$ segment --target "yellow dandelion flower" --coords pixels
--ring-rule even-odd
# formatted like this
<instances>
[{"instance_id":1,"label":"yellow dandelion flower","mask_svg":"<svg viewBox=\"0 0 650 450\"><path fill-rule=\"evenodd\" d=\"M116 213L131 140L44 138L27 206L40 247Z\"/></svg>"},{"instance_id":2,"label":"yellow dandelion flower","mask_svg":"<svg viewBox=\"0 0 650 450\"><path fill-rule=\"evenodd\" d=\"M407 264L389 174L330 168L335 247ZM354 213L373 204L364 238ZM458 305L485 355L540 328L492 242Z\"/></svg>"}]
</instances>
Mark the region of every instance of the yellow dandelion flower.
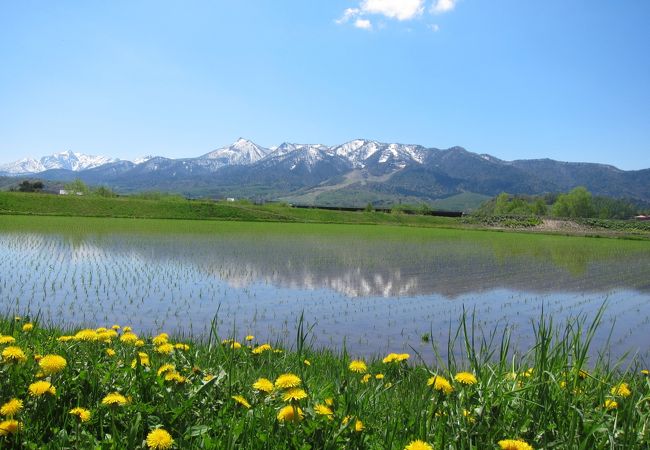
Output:
<instances>
[{"instance_id":1,"label":"yellow dandelion flower","mask_svg":"<svg viewBox=\"0 0 650 450\"><path fill-rule=\"evenodd\" d=\"M64 370L67 365L66 359L61 356L57 355L50 355L43 356L38 363L39 366L46 375L50 375L58 373Z\"/></svg>"},{"instance_id":2,"label":"yellow dandelion flower","mask_svg":"<svg viewBox=\"0 0 650 450\"><path fill-rule=\"evenodd\" d=\"M81 422L87 422L90 420L91 416L91 412L87 409L80 407L75 407L69 411L69 414L77 416Z\"/></svg>"},{"instance_id":3,"label":"yellow dandelion flower","mask_svg":"<svg viewBox=\"0 0 650 450\"><path fill-rule=\"evenodd\" d=\"M247 335L245 338L246 341L250 341L254 340L255 336L253 335Z\"/></svg>"},{"instance_id":4,"label":"yellow dandelion flower","mask_svg":"<svg viewBox=\"0 0 650 450\"><path fill-rule=\"evenodd\" d=\"M96 338L100 341L107 343L111 342L112 340L117 338L118 336L117 332L113 330L105 330L107 331L99 332Z\"/></svg>"},{"instance_id":5,"label":"yellow dandelion flower","mask_svg":"<svg viewBox=\"0 0 650 450\"><path fill-rule=\"evenodd\" d=\"M389 363L405 361L409 359L410 355L406 353L401 354L391 353L390 352L382 361L382 362L387 364Z\"/></svg>"},{"instance_id":6,"label":"yellow dandelion flower","mask_svg":"<svg viewBox=\"0 0 650 450\"><path fill-rule=\"evenodd\" d=\"M12 336L10 336L0 335L0 345L3 345L15 343L16 339Z\"/></svg>"},{"instance_id":7,"label":"yellow dandelion flower","mask_svg":"<svg viewBox=\"0 0 650 450\"><path fill-rule=\"evenodd\" d=\"M377 380L381 380L384 379L384 374L380 373L379 373L375 375L375 377Z\"/></svg>"},{"instance_id":8,"label":"yellow dandelion flower","mask_svg":"<svg viewBox=\"0 0 650 450\"><path fill-rule=\"evenodd\" d=\"M122 328L123 333L127 333L132 331L132 327L128 326L126 326Z\"/></svg>"},{"instance_id":9,"label":"yellow dandelion flower","mask_svg":"<svg viewBox=\"0 0 650 450\"><path fill-rule=\"evenodd\" d=\"M75 339L74 336L64 335L57 338L57 341L62 342L67 342L71 340Z\"/></svg>"},{"instance_id":10,"label":"yellow dandelion flower","mask_svg":"<svg viewBox=\"0 0 650 450\"><path fill-rule=\"evenodd\" d=\"M618 409L618 404L616 401L609 399L605 400L605 401L603 406L608 410Z\"/></svg>"},{"instance_id":11,"label":"yellow dandelion flower","mask_svg":"<svg viewBox=\"0 0 650 450\"><path fill-rule=\"evenodd\" d=\"M404 447L404 450L433 450L433 447L429 444L424 441L420 440L414 440L416 441L412 441Z\"/></svg>"},{"instance_id":12,"label":"yellow dandelion flower","mask_svg":"<svg viewBox=\"0 0 650 450\"><path fill-rule=\"evenodd\" d=\"M187 378L179 374L178 372L174 371L170 371L166 373L164 377L165 381L172 381L178 384L182 384L186 382Z\"/></svg>"},{"instance_id":13,"label":"yellow dandelion flower","mask_svg":"<svg viewBox=\"0 0 650 450\"><path fill-rule=\"evenodd\" d=\"M95 330L91 329L84 329L79 331L70 339L72 339L76 341L94 341L98 340L98 334Z\"/></svg>"},{"instance_id":14,"label":"yellow dandelion flower","mask_svg":"<svg viewBox=\"0 0 650 450\"><path fill-rule=\"evenodd\" d=\"M362 432L364 429L365 431L365 426L362 421L361 421L357 419L355 422L354 428L355 432Z\"/></svg>"},{"instance_id":15,"label":"yellow dandelion flower","mask_svg":"<svg viewBox=\"0 0 650 450\"><path fill-rule=\"evenodd\" d=\"M111 357L115 356L116 354L115 350L111 348L107 348L105 351L108 356Z\"/></svg>"},{"instance_id":16,"label":"yellow dandelion flower","mask_svg":"<svg viewBox=\"0 0 650 450\"><path fill-rule=\"evenodd\" d=\"M529 378L533 375L534 369L535 368L530 368L523 372L523 376L527 378Z\"/></svg>"},{"instance_id":17,"label":"yellow dandelion flower","mask_svg":"<svg viewBox=\"0 0 650 450\"><path fill-rule=\"evenodd\" d=\"M647 376L649 376L650 374L650 370L644 369L640 371L641 374Z\"/></svg>"},{"instance_id":18,"label":"yellow dandelion flower","mask_svg":"<svg viewBox=\"0 0 650 450\"><path fill-rule=\"evenodd\" d=\"M329 419L332 419L334 414L331 408L325 405L321 404L316 404L314 407L314 411L316 414L325 416Z\"/></svg>"},{"instance_id":19,"label":"yellow dandelion flower","mask_svg":"<svg viewBox=\"0 0 650 450\"><path fill-rule=\"evenodd\" d=\"M309 366L311 366L311 362L307 359L306 359L303 361L304 365Z\"/></svg>"},{"instance_id":20,"label":"yellow dandelion flower","mask_svg":"<svg viewBox=\"0 0 650 450\"><path fill-rule=\"evenodd\" d=\"M290 373L280 375L275 382L275 387L278 388L285 389L297 387L301 385L301 379L297 375Z\"/></svg>"},{"instance_id":21,"label":"yellow dandelion flower","mask_svg":"<svg viewBox=\"0 0 650 450\"><path fill-rule=\"evenodd\" d=\"M334 405L334 399L332 398L326 398L325 401L326 405L330 406L330 407Z\"/></svg>"},{"instance_id":22,"label":"yellow dandelion flower","mask_svg":"<svg viewBox=\"0 0 650 450\"><path fill-rule=\"evenodd\" d=\"M54 395L56 394L56 390L54 386L50 382L46 381L38 381L29 385L28 389L31 396L35 397L39 397L45 394Z\"/></svg>"},{"instance_id":23,"label":"yellow dandelion flower","mask_svg":"<svg viewBox=\"0 0 650 450\"><path fill-rule=\"evenodd\" d=\"M135 344L137 340L138 342L138 337L135 333L131 332L125 332L120 336L120 341L126 344Z\"/></svg>"},{"instance_id":24,"label":"yellow dandelion flower","mask_svg":"<svg viewBox=\"0 0 650 450\"><path fill-rule=\"evenodd\" d=\"M0 436L6 436L10 434L15 434L22 428L22 424L16 420L10 419L12 420L7 420L0 422Z\"/></svg>"},{"instance_id":25,"label":"yellow dandelion flower","mask_svg":"<svg viewBox=\"0 0 650 450\"><path fill-rule=\"evenodd\" d=\"M168 343L169 335L166 333L160 333L152 339L152 343L156 346L160 346Z\"/></svg>"},{"instance_id":26,"label":"yellow dandelion flower","mask_svg":"<svg viewBox=\"0 0 650 450\"><path fill-rule=\"evenodd\" d=\"M128 402L127 398L121 394L116 392L112 392L114 393L110 393L103 398L101 404L108 406L125 406Z\"/></svg>"},{"instance_id":27,"label":"yellow dandelion flower","mask_svg":"<svg viewBox=\"0 0 650 450\"><path fill-rule=\"evenodd\" d=\"M142 339L137 339L134 343L133 345L136 347L141 347L145 346L145 341Z\"/></svg>"},{"instance_id":28,"label":"yellow dandelion flower","mask_svg":"<svg viewBox=\"0 0 650 450\"><path fill-rule=\"evenodd\" d=\"M134 368L139 364L144 367L148 367L150 364L150 360L148 354L147 354L143 352L138 352L138 357L132 360L131 367Z\"/></svg>"},{"instance_id":29,"label":"yellow dandelion flower","mask_svg":"<svg viewBox=\"0 0 650 450\"><path fill-rule=\"evenodd\" d=\"M354 360L350 362L349 366L349 370L353 372L360 373L366 373L367 371L367 366L365 362L361 360Z\"/></svg>"},{"instance_id":30,"label":"yellow dandelion flower","mask_svg":"<svg viewBox=\"0 0 650 450\"><path fill-rule=\"evenodd\" d=\"M248 409L252 406L250 404L243 396L239 395L235 395L231 397L233 398L232 399L239 404Z\"/></svg>"},{"instance_id":31,"label":"yellow dandelion flower","mask_svg":"<svg viewBox=\"0 0 650 450\"><path fill-rule=\"evenodd\" d=\"M435 375L437 376L432 377L427 381L427 385L433 386L433 389L441 392L445 394L453 393L454 389L450 382L444 377Z\"/></svg>"},{"instance_id":32,"label":"yellow dandelion flower","mask_svg":"<svg viewBox=\"0 0 650 450\"><path fill-rule=\"evenodd\" d=\"M158 369L157 374L158 376L162 376L161 375L171 371L175 371L175 366L172 364L164 364Z\"/></svg>"},{"instance_id":33,"label":"yellow dandelion flower","mask_svg":"<svg viewBox=\"0 0 650 450\"><path fill-rule=\"evenodd\" d=\"M296 401L307 398L309 396L308 395L303 389L299 388L292 388L288 390L283 394L283 401L287 402L292 401Z\"/></svg>"},{"instance_id":34,"label":"yellow dandelion flower","mask_svg":"<svg viewBox=\"0 0 650 450\"><path fill-rule=\"evenodd\" d=\"M99 334L106 331L108 330L104 327L100 327L95 330L98 334Z\"/></svg>"},{"instance_id":35,"label":"yellow dandelion flower","mask_svg":"<svg viewBox=\"0 0 650 450\"><path fill-rule=\"evenodd\" d=\"M519 439L505 439L507 440L502 440L498 442L498 444L502 450L533 450L533 447L524 441Z\"/></svg>"},{"instance_id":36,"label":"yellow dandelion flower","mask_svg":"<svg viewBox=\"0 0 650 450\"><path fill-rule=\"evenodd\" d=\"M19 322L23 319L19 316L15 316L14 319L17 322Z\"/></svg>"},{"instance_id":37,"label":"yellow dandelion flower","mask_svg":"<svg viewBox=\"0 0 650 450\"><path fill-rule=\"evenodd\" d=\"M263 344L253 349L252 352L254 354L260 354L266 351L268 351L272 350L272 349L271 345L267 344Z\"/></svg>"},{"instance_id":38,"label":"yellow dandelion flower","mask_svg":"<svg viewBox=\"0 0 650 450\"><path fill-rule=\"evenodd\" d=\"M157 450L166 450L172 447L174 441L170 433L165 430L161 428L156 429L147 434L146 441L147 445L150 449Z\"/></svg>"},{"instance_id":39,"label":"yellow dandelion flower","mask_svg":"<svg viewBox=\"0 0 650 450\"><path fill-rule=\"evenodd\" d=\"M116 324L114 324L111 328L116 331L120 329L121 328L120 325Z\"/></svg>"},{"instance_id":40,"label":"yellow dandelion flower","mask_svg":"<svg viewBox=\"0 0 650 450\"><path fill-rule=\"evenodd\" d=\"M589 374L587 371L580 369L578 372L578 376L580 379L584 379L588 378Z\"/></svg>"},{"instance_id":41,"label":"yellow dandelion flower","mask_svg":"<svg viewBox=\"0 0 650 450\"><path fill-rule=\"evenodd\" d=\"M172 353L174 349L173 345L166 343L156 347L155 351L160 354L168 355Z\"/></svg>"},{"instance_id":42,"label":"yellow dandelion flower","mask_svg":"<svg viewBox=\"0 0 650 450\"><path fill-rule=\"evenodd\" d=\"M21 363L27 361L27 357L21 348L16 346L7 346L2 352L2 357L4 362L13 363Z\"/></svg>"},{"instance_id":43,"label":"yellow dandelion flower","mask_svg":"<svg viewBox=\"0 0 650 450\"><path fill-rule=\"evenodd\" d=\"M362 384L368 383L372 376L371 374L365 374L360 381L362 382L360 383L364 383Z\"/></svg>"},{"instance_id":44,"label":"yellow dandelion flower","mask_svg":"<svg viewBox=\"0 0 650 450\"><path fill-rule=\"evenodd\" d=\"M33 357L36 362L39 362L43 357L43 355L39 354L35 354Z\"/></svg>"},{"instance_id":45,"label":"yellow dandelion flower","mask_svg":"<svg viewBox=\"0 0 650 450\"><path fill-rule=\"evenodd\" d=\"M23 407L23 402L19 399L14 398L3 404L0 408L0 415L12 417L20 413Z\"/></svg>"},{"instance_id":46,"label":"yellow dandelion flower","mask_svg":"<svg viewBox=\"0 0 650 450\"><path fill-rule=\"evenodd\" d=\"M611 388L611 394L615 396L620 396L626 398L630 396L631 392L627 383L621 383Z\"/></svg>"},{"instance_id":47,"label":"yellow dandelion flower","mask_svg":"<svg viewBox=\"0 0 650 450\"><path fill-rule=\"evenodd\" d=\"M207 383L208 382L215 378L215 375L207 373L203 378L203 381Z\"/></svg>"},{"instance_id":48,"label":"yellow dandelion flower","mask_svg":"<svg viewBox=\"0 0 650 450\"><path fill-rule=\"evenodd\" d=\"M28 332L32 330L33 330L34 326L33 323L27 323L23 325L22 329L24 332Z\"/></svg>"},{"instance_id":49,"label":"yellow dandelion flower","mask_svg":"<svg viewBox=\"0 0 650 450\"><path fill-rule=\"evenodd\" d=\"M476 377L472 373L466 372L459 372L454 378L454 380L462 384L468 385L472 385L477 383L477 381Z\"/></svg>"},{"instance_id":50,"label":"yellow dandelion flower","mask_svg":"<svg viewBox=\"0 0 650 450\"><path fill-rule=\"evenodd\" d=\"M175 345L174 343L174 348L178 350L187 351L191 348L190 347L188 344L180 343L176 343Z\"/></svg>"},{"instance_id":51,"label":"yellow dandelion flower","mask_svg":"<svg viewBox=\"0 0 650 450\"><path fill-rule=\"evenodd\" d=\"M280 409L277 415L277 419L282 422L297 422L303 419L304 417L303 411L299 408L291 405L289 405Z\"/></svg>"}]
</instances>

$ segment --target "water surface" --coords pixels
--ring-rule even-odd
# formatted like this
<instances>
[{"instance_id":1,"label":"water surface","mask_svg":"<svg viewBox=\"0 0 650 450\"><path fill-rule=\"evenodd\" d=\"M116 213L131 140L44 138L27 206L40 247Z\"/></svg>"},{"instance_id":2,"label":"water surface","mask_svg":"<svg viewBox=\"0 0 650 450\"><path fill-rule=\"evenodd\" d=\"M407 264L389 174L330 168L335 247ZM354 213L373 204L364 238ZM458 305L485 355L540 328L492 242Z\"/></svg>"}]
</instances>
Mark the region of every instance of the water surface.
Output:
<instances>
[{"instance_id":1,"label":"water surface","mask_svg":"<svg viewBox=\"0 0 650 450\"><path fill-rule=\"evenodd\" d=\"M8 227L0 229L0 295L3 314L38 314L57 323L97 327L119 323L145 333L164 331L203 336L217 313L220 334L256 335L259 341L293 341L296 321L302 312L313 328L314 346L346 347L354 355L367 356L394 351L418 352L427 360L433 359L432 347L420 338L426 333L445 347L450 325L455 327L463 310L474 312L478 326L487 331L510 326L521 349L532 342L531 323L543 310L559 320L580 314L591 315L606 300L608 307L595 345L602 348L610 329L613 357L630 350L647 358L650 327L650 244L643 242L467 231L360 226L214 223L212 232L193 233L191 223L181 233L105 230L35 232Z\"/></svg>"}]
</instances>

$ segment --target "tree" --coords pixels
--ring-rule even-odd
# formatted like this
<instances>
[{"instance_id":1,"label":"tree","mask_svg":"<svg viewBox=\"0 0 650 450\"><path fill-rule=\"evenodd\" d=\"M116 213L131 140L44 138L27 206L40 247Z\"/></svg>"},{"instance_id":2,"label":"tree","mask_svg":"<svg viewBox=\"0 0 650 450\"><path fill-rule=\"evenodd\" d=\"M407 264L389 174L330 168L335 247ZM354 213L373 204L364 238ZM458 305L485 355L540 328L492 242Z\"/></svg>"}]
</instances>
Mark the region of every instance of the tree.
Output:
<instances>
[{"instance_id":1,"label":"tree","mask_svg":"<svg viewBox=\"0 0 650 450\"><path fill-rule=\"evenodd\" d=\"M64 189L70 193L75 194L80 193L85 195L89 193L90 191L89 187L80 179L77 179L72 182L68 183L64 185Z\"/></svg>"},{"instance_id":2,"label":"tree","mask_svg":"<svg viewBox=\"0 0 650 450\"><path fill-rule=\"evenodd\" d=\"M577 187L568 193L559 195L555 203L552 208L552 212L553 216L574 218L583 217L594 217L594 209L592 195L585 187Z\"/></svg>"},{"instance_id":3,"label":"tree","mask_svg":"<svg viewBox=\"0 0 650 450\"><path fill-rule=\"evenodd\" d=\"M533 203L532 208L532 213L538 216L543 216L547 215L548 211L547 210L547 206L544 201L543 199L539 198Z\"/></svg>"},{"instance_id":4,"label":"tree","mask_svg":"<svg viewBox=\"0 0 650 450\"><path fill-rule=\"evenodd\" d=\"M42 190L44 187L43 183L39 181L33 182L31 182L27 180L25 180L18 185L18 191L23 192L34 192Z\"/></svg>"},{"instance_id":5,"label":"tree","mask_svg":"<svg viewBox=\"0 0 650 450\"><path fill-rule=\"evenodd\" d=\"M100 186L93 191L93 194L98 196L105 197L113 198L118 196L111 188L104 186Z\"/></svg>"}]
</instances>

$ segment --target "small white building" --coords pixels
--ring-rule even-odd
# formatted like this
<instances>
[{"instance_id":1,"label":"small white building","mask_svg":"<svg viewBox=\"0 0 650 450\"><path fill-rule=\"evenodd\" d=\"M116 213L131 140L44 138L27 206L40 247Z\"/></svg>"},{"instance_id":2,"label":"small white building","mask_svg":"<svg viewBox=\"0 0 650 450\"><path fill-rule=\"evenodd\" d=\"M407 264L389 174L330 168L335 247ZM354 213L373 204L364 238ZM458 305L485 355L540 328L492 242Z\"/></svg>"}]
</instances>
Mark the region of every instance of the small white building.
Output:
<instances>
[{"instance_id":1,"label":"small white building","mask_svg":"<svg viewBox=\"0 0 650 450\"><path fill-rule=\"evenodd\" d=\"M63 189L60 189L59 191L59 195L83 195L83 192L80 192L76 191L76 192Z\"/></svg>"}]
</instances>

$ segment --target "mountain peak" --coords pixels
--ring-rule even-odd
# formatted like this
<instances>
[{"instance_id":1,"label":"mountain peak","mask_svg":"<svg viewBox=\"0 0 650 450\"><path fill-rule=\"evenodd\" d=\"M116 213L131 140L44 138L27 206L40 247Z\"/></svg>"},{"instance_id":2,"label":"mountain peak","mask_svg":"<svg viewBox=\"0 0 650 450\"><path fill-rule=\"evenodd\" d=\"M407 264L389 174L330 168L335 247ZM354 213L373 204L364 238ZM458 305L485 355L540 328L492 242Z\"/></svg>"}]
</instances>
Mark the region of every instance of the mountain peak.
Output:
<instances>
[{"instance_id":1,"label":"mountain peak","mask_svg":"<svg viewBox=\"0 0 650 450\"><path fill-rule=\"evenodd\" d=\"M108 163L117 161L117 159L102 156L88 155L81 153L76 153L69 150L53 154L48 156L44 156L39 159L29 158L24 158L20 160L0 166L0 172L12 175L19 175L32 174L54 169L64 169L74 171L80 171L100 166Z\"/></svg>"},{"instance_id":2,"label":"mountain peak","mask_svg":"<svg viewBox=\"0 0 650 450\"><path fill-rule=\"evenodd\" d=\"M208 153L200 157L201 160L210 160L209 164L212 168L216 168L227 165L248 165L256 162L266 156L270 150L260 146L249 140L240 137L231 145L227 147L223 147Z\"/></svg>"}]
</instances>

